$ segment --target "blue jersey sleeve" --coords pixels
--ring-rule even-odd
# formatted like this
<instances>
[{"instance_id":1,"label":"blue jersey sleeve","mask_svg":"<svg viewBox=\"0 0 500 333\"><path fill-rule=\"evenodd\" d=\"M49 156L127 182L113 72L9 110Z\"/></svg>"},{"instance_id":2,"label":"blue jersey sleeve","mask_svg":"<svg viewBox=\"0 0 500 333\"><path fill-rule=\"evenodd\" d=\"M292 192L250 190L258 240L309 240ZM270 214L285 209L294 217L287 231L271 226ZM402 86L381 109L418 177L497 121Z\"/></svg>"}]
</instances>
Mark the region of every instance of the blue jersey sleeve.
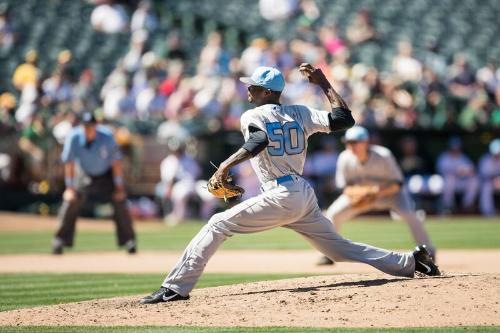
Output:
<instances>
[{"instance_id":1,"label":"blue jersey sleeve","mask_svg":"<svg viewBox=\"0 0 500 333\"><path fill-rule=\"evenodd\" d=\"M111 160L113 161L122 159L122 154L120 148L112 136L110 139L111 156Z\"/></svg>"}]
</instances>

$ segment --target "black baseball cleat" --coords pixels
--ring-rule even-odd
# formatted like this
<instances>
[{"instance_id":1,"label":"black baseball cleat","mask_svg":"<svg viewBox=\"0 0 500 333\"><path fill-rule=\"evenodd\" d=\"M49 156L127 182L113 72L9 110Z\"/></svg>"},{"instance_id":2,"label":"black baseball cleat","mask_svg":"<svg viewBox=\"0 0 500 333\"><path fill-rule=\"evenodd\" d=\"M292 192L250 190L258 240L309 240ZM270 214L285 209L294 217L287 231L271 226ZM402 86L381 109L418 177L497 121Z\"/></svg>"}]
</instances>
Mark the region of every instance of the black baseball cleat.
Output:
<instances>
[{"instance_id":1,"label":"black baseball cleat","mask_svg":"<svg viewBox=\"0 0 500 333\"><path fill-rule=\"evenodd\" d=\"M54 246L52 249L52 254L57 255L62 255L63 253L63 246L61 245L57 246Z\"/></svg>"},{"instance_id":2,"label":"black baseball cleat","mask_svg":"<svg viewBox=\"0 0 500 333\"><path fill-rule=\"evenodd\" d=\"M136 254L137 252L137 246L134 240L128 240L124 245L125 248L128 254Z\"/></svg>"},{"instance_id":3,"label":"black baseball cleat","mask_svg":"<svg viewBox=\"0 0 500 333\"><path fill-rule=\"evenodd\" d=\"M188 300L190 296L184 296L180 295L173 291L167 288L163 287L160 288L160 289L145 297L140 301L140 304L153 304L163 302L169 302L183 300Z\"/></svg>"},{"instance_id":4,"label":"black baseball cleat","mask_svg":"<svg viewBox=\"0 0 500 333\"><path fill-rule=\"evenodd\" d=\"M425 245L419 245L413 253L415 261L415 271L422 273L429 276L437 276L441 275L438 266L434 262L431 257Z\"/></svg>"},{"instance_id":5,"label":"black baseball cleat","mask_svg":"<svg viewBox=\"0 0 500 333\"><path fill-rule=\"evenodd\" d=\"M333 265L335 264L335 262L329 258L325 256L324 256L320 258L316 264L316 265L320 266Z\"/></svg>"}]
</instances>

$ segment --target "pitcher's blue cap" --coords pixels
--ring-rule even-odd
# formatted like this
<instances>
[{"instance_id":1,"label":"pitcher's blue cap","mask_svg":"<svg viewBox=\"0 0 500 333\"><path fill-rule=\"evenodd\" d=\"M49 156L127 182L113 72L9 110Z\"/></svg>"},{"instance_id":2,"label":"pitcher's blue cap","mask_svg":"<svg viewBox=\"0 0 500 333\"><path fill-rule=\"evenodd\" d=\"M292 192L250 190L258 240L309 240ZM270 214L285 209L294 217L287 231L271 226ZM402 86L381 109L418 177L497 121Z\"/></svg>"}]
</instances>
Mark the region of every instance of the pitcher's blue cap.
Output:
<instances>
[{"instance_id":1,"label":"pitcher's blue cap","mask_svg":"<svg viewBox=\"0 0 500 333\"><path fill-rule=\"evenodd\" d=\"M500 153L500 138L497 138L490 142L489 146L489 150L492 155L499 155Z\"/></svg>"},{"instance_id":2,"label":"pitcher's blue cap","mask_svg":"<svg viewBox=\"0 0 500 333\"><path fill-rule=\"evenodd\" d=\"M369 141L369 134L367 129L361 126L354 126L352 127L346 131L344 139L347 143L348 142Z\"/></svg>"},{"instance_id":3,"label":"pitcher's blue cap","mask_svg":"<svg viewBox=\"0 0 500 333\"><path fill-rule=\"evenodd\" d=\"M283 76L281 72L277 69L272 67L263 67L265 66L256 68L251 77L241 77L240 80L242 82L249 85L258 86L274 91L279 92L283 91L285 85L285 81Z\"/></svg>"}]
</instances>

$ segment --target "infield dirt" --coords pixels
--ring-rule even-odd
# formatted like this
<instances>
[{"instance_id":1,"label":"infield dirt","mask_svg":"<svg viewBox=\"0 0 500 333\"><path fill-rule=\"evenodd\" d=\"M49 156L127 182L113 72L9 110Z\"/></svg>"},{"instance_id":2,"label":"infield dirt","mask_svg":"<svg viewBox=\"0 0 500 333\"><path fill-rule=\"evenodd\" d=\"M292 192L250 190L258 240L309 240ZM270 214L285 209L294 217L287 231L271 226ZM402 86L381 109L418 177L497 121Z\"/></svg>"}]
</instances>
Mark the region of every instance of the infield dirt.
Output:
<instances>
[{"instance_id":1,"label":"infield dirt","mask_svg":"<svg viewBox=\"0 0 500 333\"><path fill-rule=\"evenodd\" d=\"M115 326L157 325L176 326L241 326L246 327L269 326L338 327L419 327L500 325L500 278L494 275L457 274L431 278L406 279L380 274L324 276L245 284L193 290L191 300L151 305L139 305L138 301L144 295L81 302L9 311L0 313L0 325L46 325L50 326L69 325Z\"/></svg>"},{"instance_id":2,"label":"infield dirt","mask_svg":"<svg viewBox=\"0 0 500 333\"><path fill-rule=\"evenodd\" d=\"M314 264L319 254L311 250L263 251L219 251L207 266L206 272L233 273L302 273L335 274L288 280L270 281L194 290L189 301L145 306L137 304L142 295L64 304L0 312L0 326L34 325L53 326L79 325L98 326L132 326L147 325L170 326L231 326L254 327L260 326L333 327L422 327L500 325L500 250L443 250L438 252L438 262L445 273L443 277L409 279L380 274L366 264L340 263L332 267L318 267ZM48 254L26 254L0 255L0 272L166 272L175 262L181 253L174 252L142 252L135 256L129 256L123 253L69 253L59 257ZM0 214L2 230L52 230L55 224L53 219L43 218L34 226L30 223L19 223L19 219L11 219L5 214ZM113 230L110 223L97 226L84 220L80 228L91 230L98 228ZM145 228L157 228L153 223L141 226Z\"/></svg>"}]
</instances>

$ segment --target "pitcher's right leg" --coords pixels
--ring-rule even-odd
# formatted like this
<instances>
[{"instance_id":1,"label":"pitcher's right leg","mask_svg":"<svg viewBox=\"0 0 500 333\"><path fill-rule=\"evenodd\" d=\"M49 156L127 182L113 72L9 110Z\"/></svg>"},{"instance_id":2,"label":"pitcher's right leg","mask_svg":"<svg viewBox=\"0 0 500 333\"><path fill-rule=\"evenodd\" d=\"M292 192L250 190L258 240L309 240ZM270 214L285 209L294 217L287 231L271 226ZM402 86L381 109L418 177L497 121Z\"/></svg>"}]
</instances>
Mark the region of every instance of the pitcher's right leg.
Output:
<instances>
[{"instance_id":1,"label":"pitcher's right leg","mask_svg":"<svg viewBox=\"0 0 500 333\"><path fill-rule=\"evenodd\" d=\"M163 282L162 286L174 291L180 295L187 296L194 287L211 257L226 239L236 233L253 233L271 229L289 222L290 211L283 209L280 205L280 195L284 195L285 201L288 196L285 192L280 194L269 191L258 196L247 200L221 213L215 214L193 239L185 250L182 256L170 273Z\"/></svg>"}]
</instances>

